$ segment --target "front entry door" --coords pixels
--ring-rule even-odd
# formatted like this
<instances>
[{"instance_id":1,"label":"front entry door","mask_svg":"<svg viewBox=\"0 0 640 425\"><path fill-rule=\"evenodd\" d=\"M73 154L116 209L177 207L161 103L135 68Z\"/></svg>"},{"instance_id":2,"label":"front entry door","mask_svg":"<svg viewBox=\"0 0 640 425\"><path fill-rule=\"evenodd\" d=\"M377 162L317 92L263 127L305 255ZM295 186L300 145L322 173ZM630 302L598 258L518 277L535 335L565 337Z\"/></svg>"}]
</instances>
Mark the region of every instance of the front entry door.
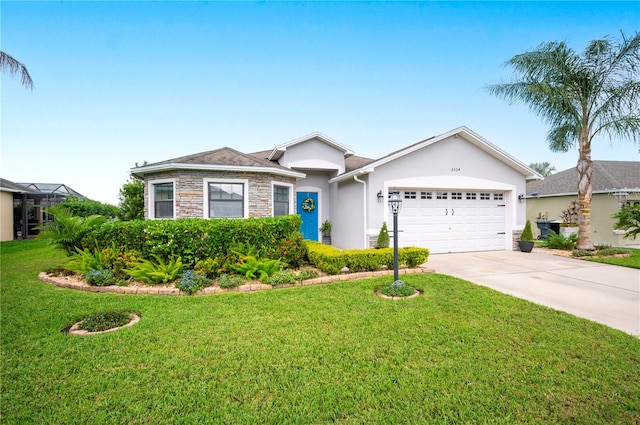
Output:
<instances>
[{"instance_id":1,"label":"front entry door","mask_svg":"<svg viewBox=\"0 0 640 425\"><path fill-rule=\"evenodd\" d=\"M318 192L296 192L297 208L296 212L301 216L302 222L300 231L304 239L318 241L318 232L319 228L318 219Z\"/></svg>"}]
</instances>

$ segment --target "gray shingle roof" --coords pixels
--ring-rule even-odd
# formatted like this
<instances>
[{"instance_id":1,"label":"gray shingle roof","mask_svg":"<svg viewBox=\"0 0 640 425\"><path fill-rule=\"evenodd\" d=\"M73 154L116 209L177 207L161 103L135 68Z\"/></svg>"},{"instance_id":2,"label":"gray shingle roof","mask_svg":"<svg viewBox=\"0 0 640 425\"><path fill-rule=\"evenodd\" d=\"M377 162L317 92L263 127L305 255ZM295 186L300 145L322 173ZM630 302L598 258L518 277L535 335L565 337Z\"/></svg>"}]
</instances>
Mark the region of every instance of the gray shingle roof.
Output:
<instances>
[{"instance_id":1,"label":"gray shingle roof","mask_svg":"<svg viewBox=\"0 0 640 425\"><path fill-rule=\"evenodd\" d=\"M7 180L3 178L0 178L0 188L4 191L18 193L39 193L38 191L27 187L17 183Z\"/></svg>"},{"instance_id":2,"label":"gray shingle roof","mask_svg":"<svg viewBox=\"0 0 640 425\"><path fill-rule=\"evenodd\" d=\"M613 192L617 189L636 189L640 190L640 162L636 161L594 161L593 168L593 193L604 193ZM569 194L577 194L578 172L576 168L572 168L549 176L542 180L527 182L527 195L531 197L534 192L538 196L549 196Z\"/></svg>"},{"instance_id":3,"label":"gray shingle roof","mask_svg":"<svg viewBox=\"0 0 640 425\"><path fill-rule=\"evenodd\" d=\"M289 170L275 162L269 161L266 156L262 156L260 152L252 154L246 154L228 147L224 147L219 149L194 154L146 165L149 166L155 166L167 164L180 164L203 165L235 166L244 167L268 167L281 170Z\"/></svg>"}]
</instances>

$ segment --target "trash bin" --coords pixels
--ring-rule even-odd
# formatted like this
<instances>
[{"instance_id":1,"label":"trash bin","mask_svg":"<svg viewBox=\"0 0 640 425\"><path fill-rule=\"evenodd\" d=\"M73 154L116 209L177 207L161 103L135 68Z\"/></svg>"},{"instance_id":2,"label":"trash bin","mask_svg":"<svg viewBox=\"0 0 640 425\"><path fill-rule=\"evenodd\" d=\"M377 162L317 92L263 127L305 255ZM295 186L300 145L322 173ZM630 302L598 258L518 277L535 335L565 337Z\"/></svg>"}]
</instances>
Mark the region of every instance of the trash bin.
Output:
<instances>
[{"instance_id":1,"label":"trash bin","mask_svg":"<svg viewBox=\"0 0 640 425\"><path fill-rule=\"evenodd\" d=\"M550 222L549 227L550 227L550 231L552 231L557 234L561 233L560 232L560 222Z\"/></svg>"},{"instance_id":2,"label":"trash bin","mask_svg":"<svg viewBox=\"0 0 640 425\"><path fill-rule=\"evenodd\" d=\"M538 239L545 239L549 237L550 233L551 227L550 228L551 222L548 220L538 220L540 221L536 221L537 226L540 231L540 235L539 235Z\"/></svg>"}]
</instances>

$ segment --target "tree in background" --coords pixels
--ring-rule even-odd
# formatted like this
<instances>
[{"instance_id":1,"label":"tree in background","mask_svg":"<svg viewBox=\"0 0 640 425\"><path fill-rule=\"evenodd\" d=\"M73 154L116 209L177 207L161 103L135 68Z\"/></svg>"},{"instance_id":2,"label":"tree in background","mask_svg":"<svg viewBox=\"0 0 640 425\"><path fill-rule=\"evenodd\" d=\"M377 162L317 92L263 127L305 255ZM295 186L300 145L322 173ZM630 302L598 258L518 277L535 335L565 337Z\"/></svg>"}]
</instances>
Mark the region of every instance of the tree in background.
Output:
<instances>
[{"instance_id":1,"label":"tree in background","mask_svg":"<svg viewBox=\"0 0 640 425\"><path fill-rule=\"evenodd\" d=\"M551 126L547 138L551 151L567 152L577 144L579 153L577 168L579 179L577 183L580 209L578 249L595 250L591 237L590 212L593 186L592 181L593 162L591 158L592 143L596 137L606 136L610 139L629 139L637 143L640 136L640 33L636 33L633 37L627 38L622 33L620 42L606 38L591 41L581 55L562 42L553 42L540 44L535 50L516 55L506 63L515 70L515 77L512 82L488 86L490 93L514 103L522 102Z\"/></svg>"},{"instance_id":2,"label":"tree in background","mask_svg":"<svg viewBox=\"0 0 640 425\"><path fill-rule=\"evenodd\" d=\"M131 177L129 181L125 182L119 192L119 210L118 217L120 220L127 221L139 219L144 219L144 184L142 180L134 177Z\"/></svg>"},{"instance_id":3,"label":"tree in background","mask_svg":"<svg viewBox=\"0 0 640 425\"><path fill-rule=\"evenodd\" d=\"M4 72L8 72L11 76L18 74L20 75L22 85L32 90L34 89L34 85L32 80L26 67L22 63L18 61L8 54L0 50L0 69Z\"/></svg>"},{"instance_id":4,"label":"tree in background","mask_svg":"<svg viewBox=\"0 0 640 425\"><path fill-rule=\"evenodd\" d=\"M544 177L546 177L552 174L556 171L556 168L550 164L551 163L544 161L546 162L536 163L532 163L528 166L537 172Z\"/></svg>"},{"instance_id":5,"label":"tree in background","mask_svg":"<svg viewBox=\"0 0 640 425\"><path fill-rule=\"evenodd\" d=\"M631 205L627 204L620 209L617 213L612 216L619 221L614 226L615 229L623 229L627 231L622 238L629 239L635 239L640 233L640 204Z\"/></svg>"},{"instance_id":6,"label":"tree in background","mask_svg":"<svg viewBox=\"0 0 640 425\"><path fill-rule=\"evenodd\" d=\"M84 217L88 217L94 215L99 215L111 218L117 218L119 210L116 206L88 199L81 200L75 196L68 196L64 201L59 204L64 207L75 216Z\"/></svg>"}]
</instances>

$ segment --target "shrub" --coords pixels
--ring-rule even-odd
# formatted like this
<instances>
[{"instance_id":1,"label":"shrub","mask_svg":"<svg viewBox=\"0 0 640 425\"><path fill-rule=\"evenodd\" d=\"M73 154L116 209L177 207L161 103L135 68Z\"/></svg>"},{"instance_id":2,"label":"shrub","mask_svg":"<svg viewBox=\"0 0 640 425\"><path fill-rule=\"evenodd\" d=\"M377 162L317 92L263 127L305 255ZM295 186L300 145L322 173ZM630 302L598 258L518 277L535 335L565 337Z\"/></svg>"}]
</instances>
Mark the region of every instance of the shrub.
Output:
<instances>
[{"instance_id":1,"label":"shrub","mask_svg":"<svg viewBox=\"0 0 640 425\"><path fill-rule=\"evenodd\" d=\"M379 292L385 295L393 297L406 297L415 294L416 289L412 287L407 285L403 281L398 280L390 284L382 286L379 290Z\"/></svg>"},{"instance_id":2,"label":"shrub","mask_svg":"<svg viewBox=\"0 0 640 425\"><path fill-rule=\"evenodd\" d=\"M530 220L527 220L520 237L521 242L522 241L534 241L534 240L531 223Z\"/></svg>"},{"instance_id":3,"label":"shrub","mask_svg":"<svg viewBox=\"0 0 640 425\"><path fill-rule=\"evenodd\" d=\"M114 328L120 327L125 325L131 321L128 313L124 312L101 312L92 315L86 318L80 323L79 328L90 332L99 332Z\"/></svg>"},{"instance_id":4,"label":"shrub","mask_svg":"<svg viewBox=\"0 0 640 425\"><path fill-rule=\"evenodd\" d=\"M618 220L614 227L616 229L625 229L626 231L623 237L625 239L632 239L640 234L640 202L633 205L627 204L622 207L617 213L613 215L613 218Z\"/></svg>"},{"instance_id":5,"label":"shrub","mask_svg":"<svg viewBox=\"0 0 640 425\"><path fill-rule=\"evenodd\" d=\"M177 288L186 293L190 295L201 290L211 282L203 275L197 274L192 270L188 270L183 273L181 278L177 285L176 284Z\"/></svg>"},{"instance_id":6,"label":"shrub","mask_svg":"<svg viewBox=\"0 0 640 425\"><path fill-rule=\"evenodd\" d=\"M237 287L242 285L246 282L243 277L223 274L218 278L218 284L221 288L225 289Z\"/></svg>"},{"instance_id":7,"label":"shrub","mask_svg":"<svg viewBox=\"0 0 640 425\"><path fill-rule=\"evenodd\" d=\"M137 263L132 265L129 269L125 270L128 275L137 280L150 284L167 283L177 279L183 269L183 264L180 257L172 257L167 263L159 255L153 255L156 261L146 260L144 259Z\"/></svg>"},{"instance_id":8,"label":"shrub","mask_svg":"<svg viewBox=\"0 0 640 425\"><path fill-rule=\"evenodd\" d=\"M217 277L220 273L221 261L216 258L207 258L203 260L199 260L195 263L193 271L198 274L205 276L208 278L213 278Z\"/></svg>"},{"instance_id":9,"label":"shrub","mask_svg":"<svg viewBox=\"0 0 640 425\"><path fill-rule=\"evenodd\" d=\"M56 245L64 250L68 256L75 253L77 249L81 249L84 247L83 242L88 246L95 246L94 237L91 232L102 225L107 221L107 217L96 215L85 217L76 216L68 209L63 206L56 205L44 211L54 216L54 220L42 226L37 238L42 239L49 239L51 243ZM110 243L103 243L102 246L106 246L110 244Z\"/></svg>"},{"instance_id":10,"label":"shrub","mask_svg":"<svg viewBox=\"0 0 640 425\"><path fill-rule=\"evenodd\" d=\"M223 259L231 249L241 244L258 252L264 252L267 258L281 260L291 267L295 267L305 260L304 247L298 233L301 222L300 217L296 215L262 218L250 218L241 220L217 219L139 220L109 222L93 230L82 239L83 246L94 246L94 238L100 246L108 246L114 243L123 251L133 251L139 253L142 258L152 259L155 254L166 259L172 256L180 256L184 264L191 267L200 259L211 258Z\"/></svg>"},{"instance_id":11,"label":"shrub","mask_svg":"<svg viewBox=\"0 0 640 425\"><path fill-rule=\"evenodd\" d=\"M93 250L76 248L76 252L70 256L68 260L64 265L64 269L80 274L85 274L91 270L100 270L108 268L108 262L103 252L98 249Z\"/></svg>"},{"instance_id":12,"label":"shrub","mask_svg":"<svg viewBox=\"0 0 640 425\"><path fill-rule=\"evenodd\" d=\"M237 264L230 264L231 269L238 273L243 274L248 279L258 279L263 282L266 282L270 276L280 270L280 263L278 260L262 259L258 259L252 255L241 255L241 262Z\"/></svg>"},{"instance_id":13,"label":"shrub","mask_svg":"<svg viewBox=\"0 0 640 425\"><path fill-rule=\"evenodd\" d=\"M293 270L281 270L273 275L268 279L268 283L274 286L281 284L294 284L298 281L298 277Z\"/></svg>"},{"instance_id":14,"label":"shrub","mask_svg":"<svg viewBox=\"0 0 640 425\"><path fill-rule=\"evenodd\" d=\"M549 235L545 242L546 246L551 249L572 250L574 249L578 240L578 234L573 234L568 238L561 234L558 234L551 230Z\"/></svg>"},{"instance_id":15,"label":"shrub","mask_svg":"<svg viewBox=\"0 0 640 425\"><path fill-rule=\"evenodd\" d=\"M88 284L96 286L108 286L117 283L111 270L105 269L100 270L92 269L87 271L85 275L85 279Z\"/></svg>"},{"instance_id":16,"label":"shrub","mask_svg":"<svg viewBox=\"0 0 640 425\"><path fill-rule=\"evenodd\" d=\"M427 248L413 247L404 247L399 249L398 255L399 257L399 262L406 265L411 268L416 267L427 262L429 254L429 250Z\"/></svg>"},{"instance_id":17,"label":"shrub","mask_svg":"<svg viewBox=\"0 0 640 425\"><path fill-rule=\"evenodd\" d=\"M388 267L393 267L393 249L389 248L384 248L375 250L369 249L355 250L348 250L342 251L337 248L315 242L307 242L309 261L316 267L326 273L331 274L338 274L344 267L348 267L350 271L354 272L363 271L372 271L379 270L384 264ZM429 249L416 247L403 247L398 250L398 259L400 264L404 264L410 267L415 267L427 261L429 253Z\"/></svg>"},{"instance_id":18,"label":"shrub","mask_svg":"<svg viewBox=\"0 0 640 425\"><path fill-rule=\"evenodd\" d=\"M384 221L383 224L381 228L377 239L376 248L385 248L389 247L390 241L388 230L386 221L385 223Z\"/></svg>"},{"instance_id":19,"label":"shrub","mask_svg":"<svg viewBox=\"0 0 640 425\"><path fill-rule=\"evenodd\" d=\"M316 278L320 275L319 274L316 270L309 268L303 268L302 270L301 268L298 277L299 281L307 280Z\"/></svg>"},{"instance_id":20,"label":"shrub","mask_svg":"<svg viewBox=\"0 0 640 425\"><path fill-rule=\"evenodd\" d=\"M119 210L116 206L89 199L83 199L81 200L77 197L72 195L66 197L59 205L70 211L72 215L80 217L88 217L98 215L110 218L115 218L118 214Z\"/></svg>"},{"instance_id":21,"label":"shrub","mask_svg":"<svg viewBox=\"0 0 640 425\"><path fill-rule=\"evenodd\" d=\"M570 204L568 208L562 211L560 217L565 225L570 225L577 224L579 218L580 206L579 202L574 200Z\"/></svg>"}]
</instances>

